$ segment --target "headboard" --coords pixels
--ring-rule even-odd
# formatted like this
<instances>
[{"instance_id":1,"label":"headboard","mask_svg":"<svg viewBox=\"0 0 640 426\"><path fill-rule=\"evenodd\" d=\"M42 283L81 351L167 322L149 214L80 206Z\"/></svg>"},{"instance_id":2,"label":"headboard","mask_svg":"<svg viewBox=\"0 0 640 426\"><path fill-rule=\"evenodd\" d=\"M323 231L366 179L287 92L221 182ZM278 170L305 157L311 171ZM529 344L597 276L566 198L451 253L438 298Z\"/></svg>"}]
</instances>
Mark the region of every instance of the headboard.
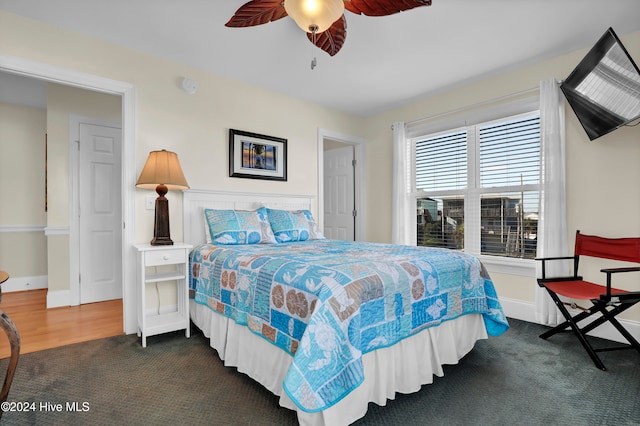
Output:
<instances>
[{"instance_id":1,"label":"headboard","mask_svg":"<svg viewBox=\"0 0 640 426\"><path fill-rule=\"evenodd\" d=\"M263 207L286 210L299 210L306 209L315 214L315 196L307 195L289 195L256 193L201 190L184 190L183 195L183 232L184 242L195 245L205 243L205 225L203 212L204 208L223 209L252 210Z\"/></svg>"}]
</instances>

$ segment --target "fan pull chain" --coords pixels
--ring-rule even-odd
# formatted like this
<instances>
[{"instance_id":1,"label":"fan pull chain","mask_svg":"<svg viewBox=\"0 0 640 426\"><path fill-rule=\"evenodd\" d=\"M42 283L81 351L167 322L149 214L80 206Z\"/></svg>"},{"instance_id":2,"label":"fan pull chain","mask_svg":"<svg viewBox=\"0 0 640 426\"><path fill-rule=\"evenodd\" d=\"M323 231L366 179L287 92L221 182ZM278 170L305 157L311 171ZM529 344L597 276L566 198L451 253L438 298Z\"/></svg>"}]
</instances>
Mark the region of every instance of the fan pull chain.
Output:
<instances>
[{"instance_id":1,"label":"fan pull chain","mask_svg":"<svg viewBox=\"0 0 640 426\"><path fill-rule=\"evenodd\" d=\"M311 61L311 71L315 68L317 64L317 60L315 54L314 55L316 44L316 38L318 27L319 26L313 25L312 25L308 28L311 30L313 47L312 48L312 53L313 57Z\"/></svg>"}]
</instances>

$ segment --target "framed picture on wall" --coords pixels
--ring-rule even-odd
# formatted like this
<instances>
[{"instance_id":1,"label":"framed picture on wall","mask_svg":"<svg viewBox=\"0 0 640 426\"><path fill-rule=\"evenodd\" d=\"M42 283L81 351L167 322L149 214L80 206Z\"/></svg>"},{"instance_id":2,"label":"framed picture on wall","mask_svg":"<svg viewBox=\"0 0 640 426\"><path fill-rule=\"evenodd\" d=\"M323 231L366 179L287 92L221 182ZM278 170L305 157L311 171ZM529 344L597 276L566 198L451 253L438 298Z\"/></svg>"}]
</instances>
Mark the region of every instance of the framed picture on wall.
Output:
<instances>
[{"instance_id":1,"label":"framed picture on wall","mask_svg":"<svg viewBox=\"0 0 640 426\"><path fill-rule=\"evenodd\" d=\"M233 177L287 181L287 139L247 132L234 129L230 129L229 134L229 176Z\"/></svg>"}]
</instances>

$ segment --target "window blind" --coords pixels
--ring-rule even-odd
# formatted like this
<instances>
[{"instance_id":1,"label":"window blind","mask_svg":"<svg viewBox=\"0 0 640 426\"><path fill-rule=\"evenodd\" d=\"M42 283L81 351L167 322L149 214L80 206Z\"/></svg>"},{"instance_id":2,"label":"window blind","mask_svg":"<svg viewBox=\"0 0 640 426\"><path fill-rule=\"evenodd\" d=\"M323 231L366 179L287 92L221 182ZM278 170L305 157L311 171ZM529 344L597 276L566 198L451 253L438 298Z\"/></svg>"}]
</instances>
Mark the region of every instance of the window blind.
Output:
<instances>
[{"instance_id":1,"label":"window blind","mask_svg":"<svg viewBox=\"0 0 640 426\"><path fill-rule=\"evenodd\" d=\"M421 140L416 142L416 189L431 192L438 192L447 190L464 189L467 185L467 133L465 129L451 133L447 133Z\"/></svg>"},{"instance_id":2,"label":"window blind","mask_svg":"<svg viewBox=\"0 0 640 426\"><path fill-rule=\"evenodd\" d=\"M480 186L485 188L490 187L500 187L517 186L531 184L538 184L540 179L540 116L528 116L506 121L479 126L479 144L480 154L479 158Z\"/></svg>"}]
</instances>

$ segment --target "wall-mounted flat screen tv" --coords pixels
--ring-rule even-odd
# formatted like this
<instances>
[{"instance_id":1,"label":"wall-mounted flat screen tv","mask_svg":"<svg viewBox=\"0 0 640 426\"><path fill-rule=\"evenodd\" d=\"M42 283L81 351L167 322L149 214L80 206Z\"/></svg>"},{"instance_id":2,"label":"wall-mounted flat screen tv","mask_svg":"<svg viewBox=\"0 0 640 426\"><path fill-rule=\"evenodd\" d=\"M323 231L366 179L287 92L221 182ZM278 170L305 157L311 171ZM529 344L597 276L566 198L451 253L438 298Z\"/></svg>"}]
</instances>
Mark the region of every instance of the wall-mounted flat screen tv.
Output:
<instances>
[{"instance_id":1,"label":"wall-mounted flat screen tv","mask_svg":"<svg viewBox=\"0 0 640 426\"><path fill-rule=\"evenodd\" d=\"M611 27L605 33L576 67L566 80L560 86L567 100L590 139L593 140L635 120L640 118L640 71Z\"/></svg>"}]
</instances>

